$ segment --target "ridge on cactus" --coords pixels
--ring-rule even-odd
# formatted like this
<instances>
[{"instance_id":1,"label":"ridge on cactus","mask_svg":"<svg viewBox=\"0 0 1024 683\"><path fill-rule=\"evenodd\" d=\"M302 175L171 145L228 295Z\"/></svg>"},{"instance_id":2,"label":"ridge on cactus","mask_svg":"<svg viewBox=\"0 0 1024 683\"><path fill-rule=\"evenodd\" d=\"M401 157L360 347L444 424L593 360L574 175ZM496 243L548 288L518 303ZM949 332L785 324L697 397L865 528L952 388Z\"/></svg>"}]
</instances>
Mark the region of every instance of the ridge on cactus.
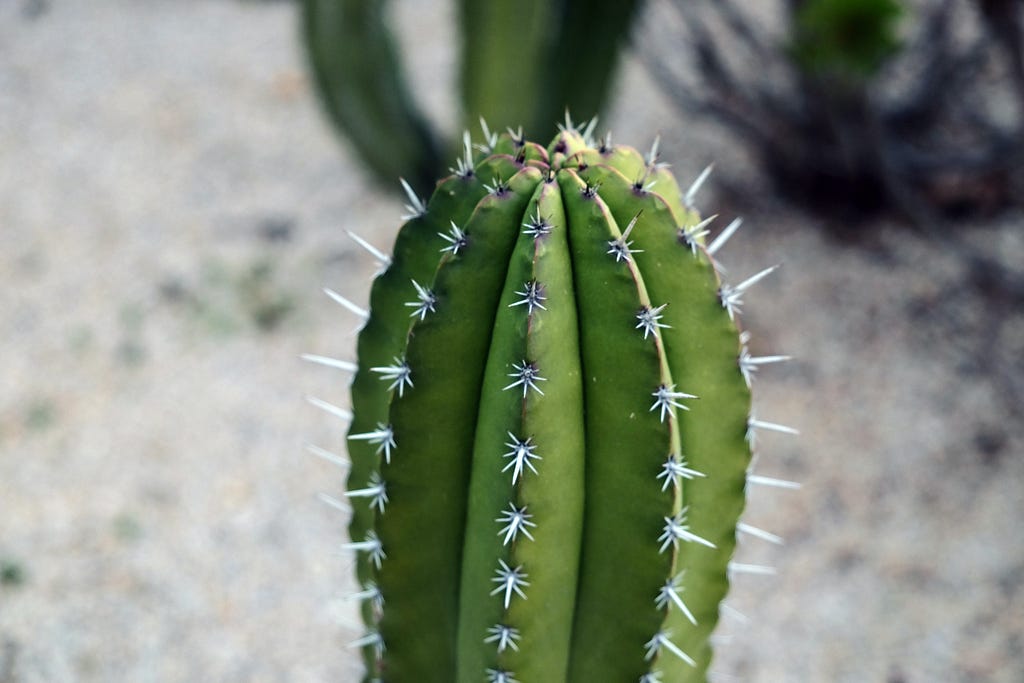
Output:
<instances>
[{"instance_id":1,"label":"ridge on cactus","mask_svg":"<svg viewBox=\"0 0 1024 683\"><path fill-rule=\"evenodd\" d=\"M351 411L311 398L332 415L349 420L347 503L327 501L351 511L349 550L355 553L364 635L351 644L362 651L367 682L690 683L707 680L713 633L733 574L769 572L772 568L732 562L738 533L776 544L779 536L740 521L748 485L794 488L796 484L750 472L757 430L795 431L752 416L750 386L757 369L787 356L752 356L738 322L745 292L775 268L764 270L730 287L714 257L740 225L736 220L707 245L708 225L693 209L694 196L706 173L684 192L656 154L592 139L593 123L579 130L569 120L546 148L510 131L474 147L466 135L465 156L426 203L409 190L408 216L390 255L354 237L381 265L366 310L328 289L328 294L360 320L357 362L310 355L306 359L352 373ZM316 454L344 462L326 450Z\"/></svg>"}]
</instances>

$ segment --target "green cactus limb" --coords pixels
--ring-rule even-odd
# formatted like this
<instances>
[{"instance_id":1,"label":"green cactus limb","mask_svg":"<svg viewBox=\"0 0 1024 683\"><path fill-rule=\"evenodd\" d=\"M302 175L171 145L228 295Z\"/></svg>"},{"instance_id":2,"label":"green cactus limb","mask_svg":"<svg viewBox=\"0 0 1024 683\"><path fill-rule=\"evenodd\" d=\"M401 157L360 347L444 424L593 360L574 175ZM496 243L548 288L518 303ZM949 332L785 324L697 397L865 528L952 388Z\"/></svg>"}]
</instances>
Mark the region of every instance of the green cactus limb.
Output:
<instances>
[{"instance_id":1,"label":"green cactus limb","mask_svg":"<svg viewBox=\"0 0 1024 683\"><path fill-rule=\"evenodd\" d=\"M559 118L566 109L582 120L590 119L600 114L615 72L619 48L628 41L632 21L642 3L638 0L563 0L558 21L560 28L557 40L553 41L547 63L559 66L545 70L546 83L543 92L547 95L535 110L531 129L541 134L551 134L543 128ZM604 46L596 51L594 46Z\"/></svg>"},{"instance_id":2,"label":"green cactus limb","mask_svg":"<svg viewBox=\"0 0 1024 683\"><path fill-rule=\"evenodd\" d=\"M694 188L684 192L657 159L656 146L646 158L631 148L598 145L569 122L547 148L527 142L516 132L486 137L478 155L470 145L456 174L440 183L428 206L410 196L411 219L402 229L386 268L374 284L352 392L349 493L353 509L351 528L367 634L360 639L370 682L607 683L705 683L712 656L710 640L727 589L737 531L775 537L739 523L747 484L791 485L748 475L754 429L792 430L750 417L750 377L758 365L785 357L751 358L736 320L745 290L772 269L732 286L721 281L713 257L735 225L706 246L703 223L692 208Z\"/></svg>"},{"instance_id":3,"label":"green cactus limb","mask_svg":"<svg viewBox=\"0 0 1024 683\"><path fill-rule=\"evenodd\" d=\"M579 117L589 119L599 114L615 71L619 48L626 41L639 0L602 0L598 2L583 0L493 0L486 2L463 0L459 6L463 31L462 88L467 117L481 116L500 128L524 123L529 136L550 135L550 127L567 109ZM535 93L534 97L522 97L523 92Z\"/></svg>"},{"instance_id":4,"label":"green cactus limb","mask_svg":"<svg viewBox=\"0 0 1024 683\"><path fill-rule=\"evenodd\" d=\"M312 74L324 107L332 120L342 131L375 176L389 185L400 176L408 178L417 192L429 191L441 165L439 146L409 93L391 35L385 23L386 4L384 0L302 0L301 26Z\"/></svg>"},{"instance_id":5,"label":"green cactus limb","mask_svg":"<svg viewBox=\"0 0 1024 683\"><path fill-rule=\"evenodd\" d=\"M535 98L523 94L541 92L546 57L557 28L554 16L559 3L546 0L489 0L485 2L462 0L458 4L462 32L461 88L468 128L480 116L499 130L525 123L532 124L535 105Z\"/></svg>"}]
</instances>

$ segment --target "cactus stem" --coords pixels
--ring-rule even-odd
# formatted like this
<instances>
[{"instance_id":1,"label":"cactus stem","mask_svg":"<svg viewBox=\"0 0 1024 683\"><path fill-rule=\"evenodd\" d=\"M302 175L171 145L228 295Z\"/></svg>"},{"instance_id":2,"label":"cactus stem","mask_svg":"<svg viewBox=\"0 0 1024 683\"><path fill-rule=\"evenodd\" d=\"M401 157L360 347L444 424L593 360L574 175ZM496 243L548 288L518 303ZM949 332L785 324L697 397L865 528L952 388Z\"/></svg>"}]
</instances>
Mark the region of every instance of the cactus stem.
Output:
<instances>
[{"instance_id":1,"label":"cactus stem","mask_svg":"<svg viewBox=\"0 0 1024 683\"><path fill-rule=\"evenodd\" d=\"M698 622L679 594L681 590L681 581L685 571L668 580L660 590L655 600L656 606L660 609L666 609L671 603L676 605L691 623L692 625L697 626Z\"/></svg>"},{"instance_id":2,"label":"cactus stem","mask_svg":"<svg viewBox=\"0 0 1024 683\"><path fill-rule=\"evenodd\" d=\"M324 288L324 292L332 299L360 318L364 322L369 319L369 312L365 309L355 304L335 291L328 288Z\"/></svg>"},{"instance_id":3,"label":"cactus stem","mask_svg":"<svg viewBox=\"0 0 1024 683\"><path fill-rule=\"evenodd\" d=\"M396 448L396 443L392 426L378 422L376 430L368 432L348 435L348 440L364 440L379 446L376 452L379 454L383 451L385 455L386 462L390 464L392 450Z\"/></svg>"},{"instance_id":4,"label":"cactus stem","mask_svg":"<svg viewBox=\"0 0 1024 683\"><path fill-rule=\"evenodd\" d=\"M536 446L529 437L521 441L510 432L508 434L512 441L504 444L513 450L503 455L504 458L510 458L510 462L502 469L503 473L512 467L513 473L512 483L515 485L520 477L524 474L525 470L524 468L528 468L536 474L538 473L531 461L544 459L539 455L534 452Z\"/></svg>"},{"instance_id":5,"label":"cactus stem","mask_svg":"<svg viewBox=\"0 0 1024 683\"><path fill-rule=\"evenodd\" d=\"M691 666L696 667L696 661L684 652L670 640L670 632L666 631L661 631L654 636L645 646L647 650L645 657L648 661L652 659L660 652L662 648L666 649L678 658Z\"/></svg>"},{"instance_id":6,"label":"cactus stem","mask_svg":"<svg viewBox=\"0 0 1024 683\"><path fill-rule=\"evenodd\" d=\"M749 484L795 489L796 484L753 475L751 448L756 430L793 431L755 418L747 388L761 367L788 357L750 354L749 340L732 320L746 290L775 269L760 272L733 288L715 260L741 225L737 218L722 231L688 209L711 169L706 169L684 195L660 159L658 138L646 156L631 148L590 141L597 121L574 123L568 114L561 134L547 148L525 142L517 129L496 136L482 120L483 146L466 132L451 171L427 203L403 180L409 222L388 254L352 233L355 242L385 267L370 296L373 314L328 289L326 293L367 324L359 341L360 363L306 353L304 359L351 373L352 410L309 399L332 415L353 421L347 442L352 464L326 451L313 452L352 470L330 504L352 516L346 552L356 560L358 608L366 628L354 645L363 649L366 683L395 679L507 683L537 680L706 680L720 601L734 573L772 573L766 566L728 564L737 543L783 543L781 538L751 524L737 525ZM613 632L608 617L634 615ZM393 463L398 438L404 448Z\"/></svg>"},{"instance_id":7,"label":"cactus stem","mask_svg":"<svg viewBox=\"0 0 1024 683\"><path fill-rule=\"evenodd\" d=\"M351 506L325 493L317 494L320 501L346 514L352 511Z\"/></svg>"},{"instance_id":8,"label":"cactus stem","mask_svg":"<svg viewBox=\"0 0 1024 683\"><path fill-rule=\"evenodd\" d=\"M347 469L351 467L351 463L346 459L316 445L308 444L306 449L318 457L338 466Z\"/></svg>"},{"instance_id":9,"label":"cactus stem","mask_svg":"<svg viewBox=\"0 0 1024 683\"><path fill-rule=\"evenodd\" d=\"M609 250L606 253L615 255L616 262L629 261L632 253L643 253L643 250L635 250L631 248L632 243L628 238L643 211L636 214L630 222L619 238L608 241Z\"/></svg>"},{"instance_id":10,"label":"cactus stem","mask_svg":"<svg viewBox=\"0 0 1024 683\"><path fill-rule=\"evenodd\" d=\"M427 206L423 199L418 196L409 184L403 177L399 179L409 201L405 206L406 213L401 217L403 221L419 218L427 214Z\"/></svg>"},{"instance_id":11,"label":"cactus stem","mask_svg":"<svg viewBox=\"0 0 1024 683\"><path fill-rule=\"evenodd\" d=\"M784 539L776 534L773 534L757 527L746 523L741 522L737 524L737 532L758 538L777 545L784 545Z\"/></svg>"},{"instance_id":12,"label":"cactus stem","mask_svg":"<svg viewBox=\"0 0 1024 683\"><path fill-rule=\"evenodd\" d=\"M777 574L776 568L770 566L749 564L734 562L729 562L728 567L729 574L747 574L771 576Z\"/></svg>"},{"instance_id":13,"label":"cactus stem","mask_svg":"<svg viewBox=\"0 0 1024 683\"><path fill-rule=\"evenodd\" d=\"M307 401L313 405L329 413L346 421L351 421L353 417L351 411L344 409L322 400L314 397L307 397Z\"/></svg>"},{"instance_id":14,"label":"cactus stem","mask_svg":"<svg viewBox=\"0 0 1024 683\"><path fill-rule=\"evenodd\" d=\"M649 335L655 335L657 329L669 329L670 325L660 322L663 317L660 313L666 308L667 304L663 304L660 306L652 308L648 306L644 306L636 315L638 322L634 329L643 329L644 339L647 339Z\"/></svg>"},{"instance_id":15,"label":"cactus stem","mask_svg":"<svg viewBox=\"0 0 1024 683\"><path fill-rule=\"evenodd\" d=\"M370 529L367 533L364 541L352 542L345 543L342 547L347 550L354 550L358 552L367 552L370 560L378 570L381 568L382 562L387 556L383 549L382 543L374 531Z\"/></svg>"},{"instance_id":16,"label":"cactus stem","mask_svg":"<svg viewBox=\"0 0 1024 683\"><path fill-rule=\"evenodd\" d=\"M752 414L748 420L748 425L746 435L746 439L752 448L756 440L756 434L757 430L761 430L772 431L792 435L798 435L799 431L791 427L775 423L758 420Z\"/></svg>"},{"instance_id":17,"label":"cactus stem","mask_svg":"<svg viewBox=\"0 0 1024 683\"><path fill-rule=\"evenodd\" d=\"M681 228L679 232L679 237L681 242L689 247L695 256L700 245L700 239L706 237L709 233L707 226L717 219L717 213L688 228Z\"/></svg>"},{"instance_id":18,"label":"cactus stem","mask_svg":"<svg viewBox=\"0 0 1024 683\"><path fill-rule=\"evenodd\" d=\"M468 238L467 233L456 225L454 221L451 221L451 229L449 233L436 233L443 239L447 241L449 245L439 250L443 253L450 252L452 256L456 256L460 250L468 244Z\"/></svg>"},{"instance_id":19,"label":"cactus stem","mask_svg":"<svg viewBox=\"0 0 1024 683\"><path fill-rule=\"evenodd\" d=\"M354 362L337 359L329 357L311 354L303 354L299 357L304 360L322 365L339 369L352 373L357 372L358 365Z\"/></svg>"},{"instance_id":20,"label":"cactus stem","mask_svg":"<svg viewBox=\"0 0 1024 683\"><path fill-rule=\"evenodd\" d=\"M704 473L689 468L685 459L681 460L677 460L675 456L670 454L662 466L662 470L657 476L658 479L665 479L662 486L662 491L666 491L670 484L680 485L682 479L693 479L697 477L706 477Z\"/></svg>"},{"instance_id":21,"label":"cactus stem","mask_svg":"<svg viewBox=\"0 0 1024 683\"><path fill-rule=\"evenodd\" d=\"M414 280L411 281L416 291L417 301L410 302L406 302L405 306L416 309L410 314L410 317L418 317L421 321L425 319L427 312L435 312L436 297L431 290L422 286Z\"/></svg>"},{"instance_id":22,"label":"cactus stem","mask_svg":"<svg viewBox=\"0 0 1024 683\"><path fill-rule=\"evenodd\" d=\"M532 515L526 512L527 507L517 508L514 503L509 502L509 510L502 511L501 516L494 521L505 525L498 533L499 537L504 533L503 545L508 545L510 542L515 540L520 530L529 540L534 540L527 527L536 527L537 525L530 521Z\"/></svg>"},{"instance_id":23,"label":"cactus stem","mask_svg":"<svg viewBox=\"0 0 1024 683\"><path fill-rule=\"evenodd\" d=\"M379 263L381 267L381 272L390 266L392 262L391 257L383 252L355 233L351 231L346 231L346 233L355 243L361 247L376 259Z\"/></svg>"},{"instance_id":24,"label":"cactus stem","mask_svg":"<svg viewBox=\"0 0 1024 683\"><path fill-rule=\"evenodd\" d=\"M518 386L522 386L523 392L523 397L525 398L529 389L534 389L539 395L544 395L544 393L535 382L542 381L547 381L547 378L541 377L535 363L525 360L521 363L517 364L513 364L514 373L508 373L508 377L515 378L515 381L503 388L504 391Z\"/></svg>"},{"instance_id":25,"label":"cactus stem","mask_svg":"<svg viewBox=\"0 0 1024 683\"><path fill-rule=\"evenodd\" d=\"M529 586L528 575L522 571L522 564L512 569L504 560L499 559L500 566L496 571L496 575L491 581L500 585L489 594L494 595L503 594L503 603L506 611L509 607L513 592L526 600L526 596L522 589Z\"/></svg>"},{"instance_id":26,"label":"cactus stem","mask_svg":"<svg viewBox=\"0 0 1024 683\"><path fill-rule=\"evenodd\" d=\"M697 399L697 396L683 392L674 391L675 385L660 385L656 391L651 394L655 400L649 411L660 409L660 418L663 423L667 414L674 414L675 409L690 410L687 406L679 402L679 399L687 398L690 399Z\"/></svg>"},{"instance_id":27,"label":"cactus stem","mask_svg":"<svg viewBox=\"0 0 1024 683\"><path fill-rule=\"evenodd\" d=\"M769 487L797 490L803 486L800 483L791 481L768 477L757 475L749 474L746 479L747 485L757 485Z\"/></svg>"},{"instance_id":28,"label":"cactus stem","mask_svg":"<svg viewBox=\"0 0 1024 683\"><path fill-rule=\"evenodd\" d=\"M736 218L713 240L707 248L708 254L713 256L721 249L742 225L743 218Z\"/></svg>"},{"instance_id":29,"label":"cactus stem","mask_svg":"<svg viewBox=\"0 0 1024 683\"><path fill-rule=\"evenodd\" d=\"M716 545L690 531L689 526L686 522L687 511L686 507L673 517L664 517L665 523L662 534L657 539L662 542L659 552L664 553L670 546L677 550L679 541L694 542L715 550Z\"/></svg>"},{"instance_id":30,"label":"cactus stem","mask_svg":"<svg viewBox=\"0 0 1024 683\"><path fill-rule=\"evenodd\" d=\"M524 298L509 304L509 308L526 304L528 315L532 315L535 308L547 310L543 303L547 298L543 290L543 286L538 282L532 280L524 283L523 290L514 292L515 294Z\"/></svg>"},{"instance_id":31,"label":"cactus stem","mask_svg":"<svg viewBox=\"0 0 1024 683\"><path fill-rule=\"evenodd\" d=\"M496 643L498 654L510 648L514 651L518 651L518 641L520 638L520 633L518 629L501 624L499 624L487 629L488 637L484 639L484 643Z\"/></svg>"},{"instance_id":32,"label":"cactus stem","mask_svg":"<svg viewBox=\"0 0 1024 683\"><path fill-rule=\"evenodd\" d=\"M414 387L411 378L411 369L406 361L396 357L394 360L395 365L387 366L371 367L370 370L381 375L380 379L383 381L389 381L393 382L387 387L389 391L393 390L397 388L399 397L403 396L404 388L407 384L410 388Z\"/></svg>"},{"instance_id":33,"label":"cactus stem","mask_svg":"<svg viewBox=\"0 0 1024 683\"><path fill-rule=\"evenodd\" d=\"M684 196L684 205L689 208L693 208L697 193L699 192L703 185L710 175L713 169L714 164L709 164L698 176L687 190Z\"/></svg>"},{"instance_id":34,"label":"cactus stem","mask_svg":"<svg viewBox=\"0 0 1024 683\"><path fill-rule=\"evenodd\" d=\"M518 683L514 678L514 674L503 670L487 669L486 671L487 679L487 683Z\"/></svg>"},{"instance_id":35,"label":"cactus stem","mask_svg":"<svg viewBox=\"0 0 1024 683\"><path fill-rule=\"evenodd\" d=\"M378 471L373 471L370 476L369 483L370 485L364 488L346 491L345 495L349 498L370 498L370 509L377 508L380 513L384 513L385 507L389 500L386 490L386 485L382 479Z\"/></svg>"},{"instance_id":36,"label":"cactus stem","mask_svg":"<svg viewBox=\"0 0 1024 683\"><path fill-rule=\"evenodd\" d=\"M536 239L546 236L552 231L552 226L548 218L544 218L540 215L540 211L538 207L536 214L528 222L523 224L524 233Z\"/></svg>"}]
</instances>

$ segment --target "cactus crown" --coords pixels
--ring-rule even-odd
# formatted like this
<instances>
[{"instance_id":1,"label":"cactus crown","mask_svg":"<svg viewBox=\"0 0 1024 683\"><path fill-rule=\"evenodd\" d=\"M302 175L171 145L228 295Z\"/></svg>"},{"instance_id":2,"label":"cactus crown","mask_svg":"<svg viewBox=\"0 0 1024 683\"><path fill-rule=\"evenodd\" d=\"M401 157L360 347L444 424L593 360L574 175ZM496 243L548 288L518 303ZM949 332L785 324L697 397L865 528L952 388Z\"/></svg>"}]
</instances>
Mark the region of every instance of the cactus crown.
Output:
<instances>
[{"instance_id":1,"label":"cactus crown","mask_svg":"<svg viewBox=\"0 0 1024 683\"><path fill-rule=\"evenodd\" d=\"M783 357L752 358L736 323L744 291L769 270L733 287L722 283L713 256L739 223L709 245L692 201L696 186L684 194L658 156L591 139L592 126L580 131L569 122L546 149L515 134L491 135L474 151L467 140L466 157L425 203L410 193L409 213L390 257L362 242L382 262L367 312L334 295L365 321L358 340L358 365L310 357L354 372L349 450L350 549L356 552L362 616L368 632L354 643L363 649L368 681L535 683L704 680L712 654L709 643L728 584L756 428L781 428L751 418L749 384L757 365Z\"/></svg>"}]
</instances>

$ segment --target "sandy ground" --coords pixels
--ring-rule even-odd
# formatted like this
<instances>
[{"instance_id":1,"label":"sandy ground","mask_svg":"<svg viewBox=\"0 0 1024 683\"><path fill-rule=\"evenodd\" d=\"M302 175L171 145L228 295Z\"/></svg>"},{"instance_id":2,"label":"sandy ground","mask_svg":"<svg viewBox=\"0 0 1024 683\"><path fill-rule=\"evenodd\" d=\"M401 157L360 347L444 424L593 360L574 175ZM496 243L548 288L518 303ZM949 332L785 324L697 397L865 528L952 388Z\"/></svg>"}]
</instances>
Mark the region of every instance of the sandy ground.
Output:
<instances>
[{"instance_id":1,"label":"sandy ground","mask_svg":"<svg viewBox=\"0 0 1024 683\"><path fill-rule=\"evenodd\" d=\"M318 292L324 284L363 302L374 266L342 234L349 227L385 246L399 225L400 203L372 186L320 117L303 71L291 3L230 0L0 0L0 624L0 682L131 681L358 681L359 667L344 644L359 634L351 606L337 599L351 587L342 515L316 501L316 493L341 489L341 472L303 452L306 442L341 449L343 426L304 403L308 393L345 405L344 378L296 359L303 351L350 357L350 319ZM744 235L725 249L726 266L738 276L781 261L781 274L750 295L747 319L758 352L792 352L797 362L763 371L756 388L759 416L801 427L801 438L765 437L759 471L804 482L801 492L759 491L748 520L787 538L782 549L746 543L740 558L778 566L776 577L740 577L731 601L751 622L724 624L717 668L721 681L856 683L1021 682L1024 678L1024 428L983 359L1006 375L1023 373L1024 321L1014 310L994 337L991 303L964 289L956 257L888 225L876 226L870 248L844 246L825 239L819 225L764 198L739 204L723 186L761 193L746 159L705 125L682 126L635 62L626 66L611 123L616 139L646 146L656 130L680 177L691 177L713 158L725 172L702 200L707 211L748 214ZM411 48L416 84L433 116L451 127L452 38L443 5L398 2L402 27L429 26ZM1024 262L1023 216L971 229L977 240L1017 263Z\"/></svg>"}]
</instances>

